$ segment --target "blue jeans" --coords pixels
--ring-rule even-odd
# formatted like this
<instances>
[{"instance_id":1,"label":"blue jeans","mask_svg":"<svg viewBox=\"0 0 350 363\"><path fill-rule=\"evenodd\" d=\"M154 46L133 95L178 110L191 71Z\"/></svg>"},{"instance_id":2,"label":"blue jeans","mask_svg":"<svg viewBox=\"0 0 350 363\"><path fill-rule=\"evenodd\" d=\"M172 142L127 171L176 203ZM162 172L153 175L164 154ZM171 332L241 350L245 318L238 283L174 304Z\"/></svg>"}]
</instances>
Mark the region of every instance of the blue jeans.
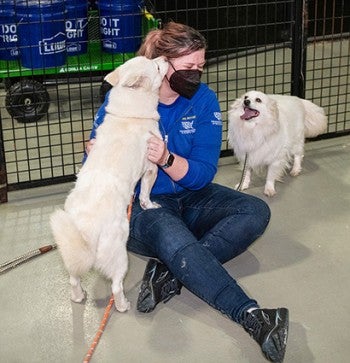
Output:
<instances>
[{"instance_id":1,"label":"blue jeans","mask_svg":"<svg viewBox=\"0 0 350 363\"><path fill-rule=\"evenodd\" d=\"M128 250L141 255L157 258L163 262L173 274L185 287L210 305L228 316L236 322L240 322L243 311L253 307L258 307L257 302L249 297L223 267L223 263L227 262L243 252L266 230L270 217L270 210L265 202L253 196L213 183L198 191L186 191L173 195L153 195L151 199L160 204L163 208L156 209L142 210L137 197L134 203L130 225L130 237L128 243Z\"/></svg>"}]
</instances>

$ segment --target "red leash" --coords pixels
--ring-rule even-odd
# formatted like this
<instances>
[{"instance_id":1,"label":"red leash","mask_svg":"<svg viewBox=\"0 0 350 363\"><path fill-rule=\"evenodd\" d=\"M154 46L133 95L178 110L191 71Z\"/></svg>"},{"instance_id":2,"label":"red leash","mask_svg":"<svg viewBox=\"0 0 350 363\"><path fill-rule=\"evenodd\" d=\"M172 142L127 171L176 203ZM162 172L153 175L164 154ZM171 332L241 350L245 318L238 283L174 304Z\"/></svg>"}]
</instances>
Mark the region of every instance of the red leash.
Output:
<instances>
[{"instance_id":1,"label":"red leash","mask_svg":"<svg viewBox=\"0 0 350 363\"><path fill-rule=\"evenodd\" d=\"M114 298L113 293L106 308L102 319L98 330L90 347L82 363L86 363L90 362L90 360L99 341L104 331L106 325L108 321L109 315L114 304Z\"/></svg>"},{"instance_id":2,"label":"red leash","mask_svg":"<svg viewBox=\"0 0 350 363\"><path fill-rule=\"evenodd\" d=\"M105 329L105 327L108 321L111 310L114 304L114 295L112 294L108 304L105 310L104 314L97 332L91 345L83 361L83 363L89 363L91 359L97 345ZM134 198L133 196L127 210L127 217L129 221L130 221L132 210L132 205Z\"/></svg>"}]
</instances>

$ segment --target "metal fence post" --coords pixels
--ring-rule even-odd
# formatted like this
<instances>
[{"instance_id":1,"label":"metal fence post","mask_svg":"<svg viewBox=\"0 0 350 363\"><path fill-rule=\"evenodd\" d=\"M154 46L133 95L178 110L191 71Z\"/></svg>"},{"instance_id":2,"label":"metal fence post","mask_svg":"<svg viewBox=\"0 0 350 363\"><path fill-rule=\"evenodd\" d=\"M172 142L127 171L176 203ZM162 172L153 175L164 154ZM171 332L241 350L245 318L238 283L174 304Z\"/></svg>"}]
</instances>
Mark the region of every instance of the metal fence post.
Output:
<instances>
[{"instance_id":1,"label":"metal fence post","mask_svg":"<svg viewBox=\"0 0 350 363\"><path fill-rule=\"evenodd\" d=\"M5 154L3 140L2 124L1 113L0 116L0 203L6 203L8 200L7 178L6 166L5 159Z\"/></svg>"},{"instance_id":2,"label":"metal fence post","mask_svg":"<svg viewBox=\"0 0 350 363\"><path fill-rule=\"evenodd\" d=\"M305 88L306 60L308 28L308 0L296 0L294 4L294 25L292 35L292 73L291 94L305 99Z\"/></svg>"}]
</instances>

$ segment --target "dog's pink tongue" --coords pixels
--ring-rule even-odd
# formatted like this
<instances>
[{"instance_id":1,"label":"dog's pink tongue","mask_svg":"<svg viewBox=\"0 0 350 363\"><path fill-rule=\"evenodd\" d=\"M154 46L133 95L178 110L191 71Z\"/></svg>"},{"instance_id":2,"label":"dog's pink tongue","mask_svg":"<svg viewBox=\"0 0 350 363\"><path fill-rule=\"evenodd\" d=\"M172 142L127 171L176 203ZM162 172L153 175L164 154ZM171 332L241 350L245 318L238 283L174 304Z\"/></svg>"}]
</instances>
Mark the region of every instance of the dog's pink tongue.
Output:
<instances>
[{"instance_id":1,"label":"dog's pink tongue","mask_svg":"<svg viewBox=\"0 0 350 363\"><path fill-rule=\"evenodd\" d=\"M244 109L244 113L239 117L243 120L249 120L254 117L257 117L259 115L259 111L245 107Z\"/></svg>"}]
</instances>

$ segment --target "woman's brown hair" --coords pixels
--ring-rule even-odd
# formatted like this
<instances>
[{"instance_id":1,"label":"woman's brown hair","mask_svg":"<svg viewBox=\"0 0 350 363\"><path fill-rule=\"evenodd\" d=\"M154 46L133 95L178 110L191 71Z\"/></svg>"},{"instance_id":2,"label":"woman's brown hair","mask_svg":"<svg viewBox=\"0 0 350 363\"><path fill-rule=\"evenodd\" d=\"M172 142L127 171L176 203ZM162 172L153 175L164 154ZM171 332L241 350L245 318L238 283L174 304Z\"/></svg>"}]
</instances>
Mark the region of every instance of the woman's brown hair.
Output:
<instances>
[{"instance_id":1,"label":"woman's brown hair","mask_svg":"<svg viewBox=\"0 0 350 363\"><path fill-rule=\"evenodd\" d=\"M160 56L164 56L169 59L176 58L193 53L198 50L205 49L207 45L204 37L196 30L189 26L180 23L170 22L164 25L162 29L153 30L148 33L141 46L137 54L152 59Z\"/></svg>"}]
</instances>

